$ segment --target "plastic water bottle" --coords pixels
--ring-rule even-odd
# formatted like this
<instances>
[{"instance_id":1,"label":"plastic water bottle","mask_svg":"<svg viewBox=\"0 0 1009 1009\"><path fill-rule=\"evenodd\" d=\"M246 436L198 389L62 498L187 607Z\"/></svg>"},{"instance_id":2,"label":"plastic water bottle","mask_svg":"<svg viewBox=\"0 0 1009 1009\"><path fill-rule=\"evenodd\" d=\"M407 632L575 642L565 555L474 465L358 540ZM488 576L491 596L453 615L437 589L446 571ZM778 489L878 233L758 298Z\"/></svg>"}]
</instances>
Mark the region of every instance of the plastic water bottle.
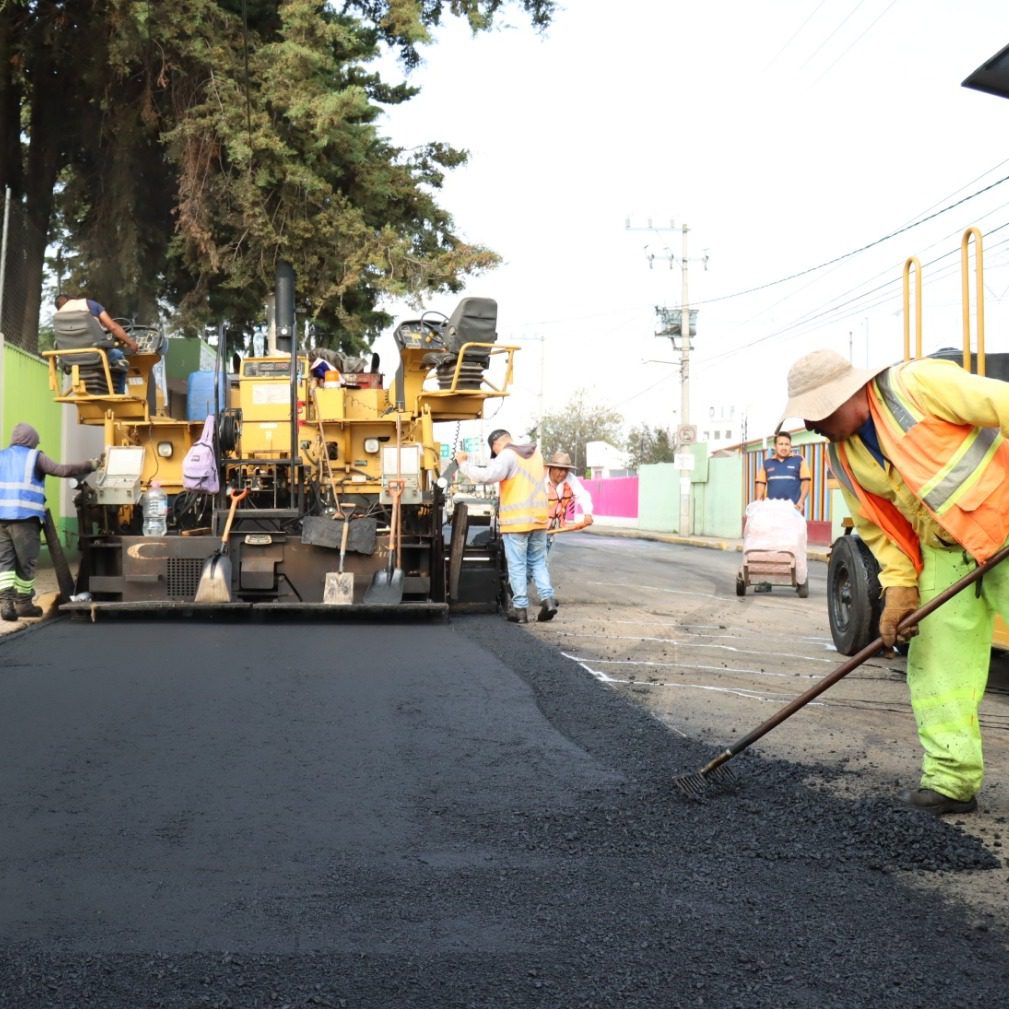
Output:
<instances>
[{"instance_id":1,"label":"plastic water bottle","mask_svg":"<svg viewBox=\"0 0 1009 1009\"><path fill-rule=\"evenodd\" d=\"M168 503L167 494L163 491L159 482L153 481L144 495L143 508L143 536L163 536L167 534L167 519Z\"/></svg>"}]
</instances>

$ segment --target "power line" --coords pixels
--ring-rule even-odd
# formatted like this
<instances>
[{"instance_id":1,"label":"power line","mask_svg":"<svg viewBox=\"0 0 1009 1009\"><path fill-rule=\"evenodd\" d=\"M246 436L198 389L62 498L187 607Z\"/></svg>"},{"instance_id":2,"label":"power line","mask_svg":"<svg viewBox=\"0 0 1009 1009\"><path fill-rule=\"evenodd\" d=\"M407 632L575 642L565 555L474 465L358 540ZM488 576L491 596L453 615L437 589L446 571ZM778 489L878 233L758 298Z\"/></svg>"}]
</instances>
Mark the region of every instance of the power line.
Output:
<instances>
[{"instance_id":1,"label":"power line","mask_svg":"<svg viewBox=\"0 0 1009 1009\"><path fill-rule=\"evenodd\" d=\"M897 0L891 0L887 7L848 45L819 76L814 82L814 84L819 83L847 53L858 44L861 40L886 14L896 4Z\"/></svg>"},{"instance_id":2,"label":"power line","mask_svg":"<svg viewBox=\"0 0 1009 1009\"><path fill-rule=\"evenodd\" d=\"M989 185L925 217L919 219L884 236L853 250L817 265L776 280L741 291L730 294L698 301L694 303L695 307L712 304L729 300L768 289L828 267L857 255L932 220L1009 181L1008 175Z\"/></svg>"},{"instance_id":3,"label":"power line","mask_svg":"<svg viewBox=\"0 0 1009 1009\"><path fill-rule=\"evenodd\" d=\"M804 69L823 48L850 19L863 4L865 0L857 0L856 4L835 28L820 44L801 65L799 69Z\"/></svg>"},{"instance_id":4,"label":"power line","mask_svg":"<svg viewBox=\"0 0 1009 1009\"><path fill-rule=\"evenodd\" d=\"M787 49L789 46L825 4L828 0L822 0L812 12L802 23L773 57L765 67L763 72L767 72Z\"/></svg>"},{"instance_id":5,"label":"power line","mask_svg":"<svg viewBox=\"0 0 1009 1009\"><path fill-rule=\"evenodd\" d=\"M854 310L853 306L874 295L880 295L888 289L898 283L898 278L889 281L850 300L801 317L793 322L749 342L726 350L719 354L702 358L697 366L702 370L728 357L734 357L743 351L751 349L770 340L818 322L820 326L825 325L828 317L842 318L851 315ZM956 254L960 250L950 250L924 263L923 268L932 266ZM886 298L878 298L874 303L863 305L858 311L876 307L885 302ZM1009 227L1008 221L987 232L989 237ZM1009 243L1008 238L988 249L989 253ZM948 267L939 277L946 276L951 271ZM851 309L841 315L843 309Z\"/></svg>"}]
</instances>

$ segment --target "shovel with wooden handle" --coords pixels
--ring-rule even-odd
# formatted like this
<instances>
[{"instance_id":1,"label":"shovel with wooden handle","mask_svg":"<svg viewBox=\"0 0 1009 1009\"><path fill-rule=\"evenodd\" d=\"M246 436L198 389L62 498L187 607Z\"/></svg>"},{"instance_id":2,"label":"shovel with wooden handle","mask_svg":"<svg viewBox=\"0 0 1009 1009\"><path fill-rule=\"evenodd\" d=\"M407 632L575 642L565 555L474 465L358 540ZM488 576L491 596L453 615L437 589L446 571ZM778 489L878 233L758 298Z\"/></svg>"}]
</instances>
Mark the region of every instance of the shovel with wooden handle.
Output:
<instances>
[{"instance_id":1,"label":"shovel with wooden handle","mask_svg":"<svg viewBox=\"0 0 1009 1009\"><path fill-rule=\"evenodd\" d=\"M364 599L364 603L378 605L398 605L403 601L405 572L397 563L401 550L401 498L405 483L402 477L401 450L401 423L397 414L396 428L397 477L387 481L387 489L392 501L392 511L387 564L385 569L375 573Z\"/></svg>"},{"instance_id":2,"label":"shovel with wooden handle","mask_svg":"<svg viewBox=\"0 0 1009 1009\"><path fill-rule=\"evenodd\" d=\"M231 501L228 516L222 536L219 548L206 560L197 589L194 601L198 603L228 603L232 601L231 591L232 567L228 552L229 537L238 503L248 495L248 488L238 493L229 491Z\"/></svg>"},{"instance_id":3,"label":"shovel with wooden handle","mask_svg":"<svg viewBox=\"0 0 1009 1009\"><path fill-rule=\"evenodd\" d=\"M344 566L350 526L350 518L345 515L341 537L339 564L339 572L327 572L323 603L342 605L348 605L353 603L354 589L354 573L344 571Z\"/></svg>"}]
</instances>

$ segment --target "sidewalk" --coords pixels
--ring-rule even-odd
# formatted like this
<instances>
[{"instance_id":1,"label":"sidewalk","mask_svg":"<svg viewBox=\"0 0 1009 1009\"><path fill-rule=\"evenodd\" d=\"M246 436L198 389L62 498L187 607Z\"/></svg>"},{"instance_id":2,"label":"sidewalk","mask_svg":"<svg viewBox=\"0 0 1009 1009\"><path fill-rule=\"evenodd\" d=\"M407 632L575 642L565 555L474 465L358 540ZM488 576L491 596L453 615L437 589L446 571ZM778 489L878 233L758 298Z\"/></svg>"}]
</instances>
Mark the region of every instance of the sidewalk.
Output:
<instances>
[{"instance_id":1,"label":"sidewalk","mask_svg":"<svg viewBox=\"0 0 1009 1009\"><path fill-rule=\"evenodd\" d=\"M657 532L605 525L602 518L582 532L619 538L639 539L730 551L742 552L742 537L735 539L693 535L682 536L678 534ZM807 559L821 561L825 563L829 560L829 546L814 545L807 548Z\"/></svg>"}]
</instances>

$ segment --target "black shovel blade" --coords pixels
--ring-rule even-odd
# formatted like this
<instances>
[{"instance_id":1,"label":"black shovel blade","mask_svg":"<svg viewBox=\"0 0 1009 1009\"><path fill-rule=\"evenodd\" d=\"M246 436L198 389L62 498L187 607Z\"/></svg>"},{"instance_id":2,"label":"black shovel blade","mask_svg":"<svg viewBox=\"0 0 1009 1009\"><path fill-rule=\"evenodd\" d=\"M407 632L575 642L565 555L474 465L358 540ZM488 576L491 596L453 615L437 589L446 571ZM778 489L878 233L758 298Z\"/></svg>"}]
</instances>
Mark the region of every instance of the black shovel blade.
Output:
<instances>
[{"instance_id":1,"label":"black shovel blade","mask_svg":"<svg viewBox=\"0 0 1009 1009\"><path fill-rule=\"evenodd\" d=\"M364 603L370 605L397 605L402 602L404 591L404 573L402 569L396 568L391 571L387 570L376 572L369 587L364 596Z\"/></svg>"}]
</instances>

